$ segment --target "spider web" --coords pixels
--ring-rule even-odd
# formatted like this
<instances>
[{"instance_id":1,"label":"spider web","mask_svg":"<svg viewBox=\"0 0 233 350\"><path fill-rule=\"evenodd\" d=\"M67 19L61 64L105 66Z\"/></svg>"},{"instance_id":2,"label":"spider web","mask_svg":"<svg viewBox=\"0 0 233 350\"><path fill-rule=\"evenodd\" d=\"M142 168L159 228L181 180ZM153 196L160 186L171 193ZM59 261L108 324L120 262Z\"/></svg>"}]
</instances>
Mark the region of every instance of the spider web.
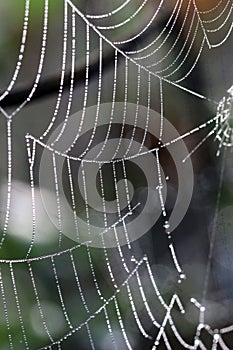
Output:
<instances>
[{"instance_id":1,"label":"spider web","mask_svg":"<svg viewBox=\"0 0 233 350\"><path fill-rule=\"evenodd\" d=\"M0 284L3 321L1 325L7 335L10 349L26 349L39 348L33 342L30 329L26 324L27 313L23 296L25 286L20 284L20 277L25 274L28 282L27 287L34 302L46 339L39 347L43 349L55 349L70 348L70 339L80 334L80 338L75 338L78 347L83 336L88 339L84 346L93 349L99 349L98 323L104 324L107 338L111 348L134 349L134 343L126 324L122 305L128 305L139 334L145 339L147 348L223 349L231 349L224 336L233 331L233 325L218 329L212 329L205 320L205 301L209 280L219 205L224 174L224 155L217 203L211 238L202 303L191 295L184 295L196 311L197 319L191 343L186 340L179 325L186 312L180 291L187 277L177 254L171 227L171 216L166 207L166 198L164 190L166 180L161 165L162 151L206 129L206 136L179 161L185 165L190 161L190 157L209 137L215 137L219 144L216 154L220 156L228 147L231 151L233 140L231 120L232 87L219 103L182 84L194 72L204 48L212 49L220 47L229 38L232 28L232 1L221 0L211 8L199 10L198 1L173 1L162 30L152 37L145 35L167 7L167 2L162 0L155 5L146 0L137 5L128 0L108 12L100 14L88 14L81 11L75 1L64 0L64 22L62 63L59 89L55 106L48 125L38 137L26 134L26 143L31 195L31 208L29 214L32 218L31 239L24 256L16 259L1 259ZM130 162L150 155L154 156L155 174L155 186L162 218L162 228L166 237L171 263L174 267L173 273L176 277L173 293L165 297L160 291L158 278L152 269L149 255L139 252L128 230L128 222L140 214L141 202L132 203L130 184L127 180ZM217 109L216 115L174 138L167 138L166 131L164 89L167 84L195 98L207 101ZM38 213L37 182L37 159L42 152L48 153L53 174L52 182L56 201L55 223L57 239L57 248L37 256ZM0 106L0 110L6 121L8 165L6 205L0 246L3 250L7 240L13 202L12 191L13 167L12 144L14 118L29 104L40 82L46 57L49 13L49 0L44 1L44 19L40 57L36 76L28 97L14 110L9 113ZM60 149L60 142L67 139L66 131L71 119L72 104L75 97L75 73L79 41L83 41L85 49L85 79L80 121L71 141L67 143L65 149ZM87 174L93 166L98 167L99 181L99 190L102 201L98 239L101 246L96 260L91 233L94 215L89 200L90 192ZM51 330L50 317L42 301L42 296L47 294L40 285L38 275L46 269L50 280L49 284L66 324L59 338ZM110 50L114 51L113 87L109 88L111 101L107 125L99 141L98 130L106 82L103 78L104 69L103 56ZM95 116L91 122L91 131L83 144L79 142L89 116L88 101L90 93L90 69L92 44L98 47L99 62ZM0 101L4 101L13 90L21 71L27 42L30 1L26 0L22 39L17 64L11 80ZM159 91L160 105L160 117L157 141L148 149L147 145L150 134L150 111L155 85ZM130 100L129 82L137 71L135 116L123 154L119 152L127 126L127 105ZM67 227L59 180L58 166L60 159L65 165L65 176L67 183L67 191L73 214L73 221ZM106 149L116 127L117 91L122 88L123 113L122 125L117 136L117 143L111 158L106 160ZM115 213L110 216L107 209L108 202L105 182L109 181L109 175L104 172L104 166L109 167L113 181ZM77 298L76 310L71 309L69 302L69 288L63 279L63 264L69 265L69 272ZM105 290L97 272L98 259L102 256L108 286ZM143 135L137 139L141 102L146 106ZM17 314L21 335L15 334L11 319L12 307ZM140 25L136 33L132 23L145 11L148 22ZM90 298L82 284L83 274L88 275L93 291ZM80 218L78 205L86 224L85 239L80 241ZM75 180L77 168L80 173L79 190L82 196L82 204L77 200ZM66 97L64 86L69 60L71 64L69 91ZM72 242L66 247L66 230L75 231L77 243ZM113 232L114 242L114 252L105 244L109 231ZM86 156L98 142L100 146L92 159ZM77 38L79 25L85 26L85 37ZM146 81L147 101L142 98L142 84ZM127 18L118 22L118 15L127 10ZM201 338L206 331L210 339L209 345ZM119 179L123 182L124 204L119 186ZM77 316L78 308L83 308L86 317ZM137 153L132 152L135 139L139 145ZM178 34L170 43L175 27ZM83 265L89 266L85 273L81 272ZM121 48L129 44L127 51ZM66 105L65 114L61 105ZM120 244L123 233L124 244ZM132 25L134 32L130 35ZM147 285L143 282L147 277ZM182 23L178 22L181 15Z\"/></svg>"}]
</instances>

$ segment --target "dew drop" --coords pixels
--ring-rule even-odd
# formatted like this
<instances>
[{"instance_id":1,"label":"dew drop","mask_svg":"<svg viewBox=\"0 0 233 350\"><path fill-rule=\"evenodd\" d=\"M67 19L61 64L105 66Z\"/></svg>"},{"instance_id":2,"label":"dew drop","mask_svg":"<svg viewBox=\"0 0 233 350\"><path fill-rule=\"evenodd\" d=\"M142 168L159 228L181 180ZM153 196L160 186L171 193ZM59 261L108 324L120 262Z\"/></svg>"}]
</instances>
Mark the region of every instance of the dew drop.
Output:
<instances>
[{"instance_id":1,"label":"dew drop","mask_svg":"<svg viewBox=\"0 0 233 350\"><path fill-rule=\"evenodd\" d=\"M164 225L163 226L167 231L170 227L170 225L168 221L165 221Z\"/></svg>"}]
</instances>

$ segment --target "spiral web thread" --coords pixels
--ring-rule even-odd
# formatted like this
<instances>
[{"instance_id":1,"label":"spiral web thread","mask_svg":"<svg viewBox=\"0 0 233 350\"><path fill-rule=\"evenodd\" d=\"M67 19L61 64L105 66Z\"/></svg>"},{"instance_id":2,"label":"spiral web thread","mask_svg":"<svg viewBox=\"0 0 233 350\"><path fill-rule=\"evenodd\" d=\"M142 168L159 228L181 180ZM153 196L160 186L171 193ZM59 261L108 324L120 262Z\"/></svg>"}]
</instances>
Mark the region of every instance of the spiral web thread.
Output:
<instances>
[{"instance_id":1,"label":"spiral web thread","mask_svg":"<svg viewBox=\"0 0 233 350\"><path fill-rule=\"evenodd\" d=\"M149 0L144 0L138 8L124 21L116 24L104 25L101 21L106 18L114 23L114 16L129 7L133 1L127 0L110 12L101 15L83 14L71 0L64 0L64 22L63 53L60 83L55 109L49 124L40 137L36 138L30 134L26 135L32 200L32 214L33 224L31 241L25 258L17 260L1 260L0 283L0 290L10 349L16 349L8 310L9 306L8 296L5 291L3 270L8 272L11 279L16 309L22 334L22 341L25 349L32 349L24 319L20 296L22 286L17 279L18 265L22 266L31 279L31 288L47 338L47 344L42 349L61 349L68 339L85 328L90 344L90 348L95 349L95 340L92 333L95 321L99 314L103 314L106 321L106 327L114 349L118 347L111 324L111 317L108 309L110 305L114 307L124 345L128 349L133 349L121 312L118 298L125 292L140 334L148 340L148 348L157 349L162 342L168 350L173 348L167 336L166 329L170 328L181 347L188 349L207 349L201 339L201 332L204 328L212 337L211 349L230 349L224 341L224 334L233 331L233 325L214 331L205 321L205 307L193 298L190 299L199 314L199 321L192 344L187 344L173 321L172 311L178 306L181 314L186 313L177 292L173 295L170 301L166 302L160 293L147 256L136 258L130 240L127 240L127 249L131 258L126 257L125 250L118 242L118 224L124 225L126 239L128 237L126 220L140 204L131 207L125 161L154 152L157 169L158 183L157 190L159 194L161 210L164 221L164 230L167 237L172 260L179 276L177 281L180 285L186 277L179 261L169 228L169 219L162 190L164 185L161 174L160 159L160 150L206 128L211 129L206 136L190 153L188 157L208 138L215 135L219 142L218 156L222 147L231 147L232 131L227 123L227 108L232 99L231 93L218 104L204 96L180 84L192 73L206 44L209 49L221 46L230 35L232 28L232 1L220 0L211 10L199 11L195 0L186 1L180 0L176 1L167 23L161 32L152 41L137 49L125 52L120 49L122 44L133 42L143 35L157 19L167 1L161 0L156 6L148 23L133 36L121 41L108 39L109 33L114 36L114 30L121 27L126 28L149 4ZM84 196L86 207L86 223L90 226L85 171L87 163L97 163L99 168L104 221L104 228L101 234L104 256L113 290L112 295L105 297L96 275L96 268L93 260L90 240L62 251L62 214L56 164L58 156L65 158L69 178L71 202L74 213L74 225L78 237L79 224L77 215L71 162L80 162L82 170ZM142 76L147 76L147 104L149 112L151 101L151 87L153 80L159 80L161 108L160 133L160 142L158 146L145 152L142 148L149 130L147 129L150 116L148 112L142 144L137 154L129 156L130 142L122 159L117 159L117 149L112 160L108 161L99 160L106 146L114 119L117 86L124 83L124 100L127 104L129 78L129 65L137 66L137 106L140 103ZM51 153L54 173L54 185L57 202L58 238L58 251L45 256L31 257L36 237L36 205L34 179L34 166L38 147L46 148ZM200 99L205 99L218 106L217 115L175 139L163 144L163 114L164 108L163 90L164 84L170 84ZM69 120L75 88L75 74L77 21L85 22L86 28L86 74L81 121L78 132L72 144L62 153L56 150L56 143L62 138ZM59 340L51 334L40 299L40 292L36 280L34 269L41 261L45 261L52 270L57 291L57 298L67 326L66 332ZM84 156L92 144L97 126L103 88L102 71L102 61L103 53L107 46L114 50L115 54L112 94L112 110L109 122L109 127L99 154L92 160L86 160ZM89 87L90 52L91 36L93 32L99 37L99 70L96 117L93 123L93 132L86 150L78 158L71 155L85 122ZM7 125L8 167L8 184L5 222L0 244L4 245L11 213L12 171L12 124L14 117L32 98L40 81L46 51L48 28L48 0L44 0L44 20L40 59L34 83L28 97L10 115L0 106L0 110L5 117ZM59 277L57 264L61 256L67 256L70 262L76 285L78 295L86 312L86 319L77 325L66 305L66 297ZM106 201L101 167L106 162L110 164L114 180L118 215L118 220L109 227L106 211ZM79 265L78 254L79 250L85 251L99 306L94 311L90 310L79 276ZM44 141L52 130L60 111L64 89L64 81L67 64L68 41L71 41L71 64L70 85L66 111L62 127L55 140L49 145ZM105 236L110 228L114 230L118 253L126 278L120 281L114 274L108 250L105 245ZM28 23L30 7L30 1L26 0L22 40L17 64L11 82L0 99L1 102L12 90L20 72L27 40ZM124 179L128 210L122 217L117 184L116 163L121 163ZM131 285L132 281L136 286L154 332L148 332L144 327L135 303ZM163 317L162 321L157 321L151 302L147 300L146 292L141 279L141 275L149 277L150 285L161 308L160 313ZM184 8L183 23L173 44L158 61L160 51L168 42L181 12ZM179 42L184 29L188 25L187 38L175 59L172 54ZM190 63L190 56L195 42L199 47L194 61ZM118 78L118 69L124 69L124 82ZM130 141L133 142L136 130L137 114ZM71 38L67 29L71 28ZM123 132L118 142L120 143L123 137ZM213 258L210 251L209 262ZM123 120L123 126L126 121L126 114ZM214 40L220 37L219 41ZM213 244L214 234L211 243Z\"/></svg>"}]
</instances>

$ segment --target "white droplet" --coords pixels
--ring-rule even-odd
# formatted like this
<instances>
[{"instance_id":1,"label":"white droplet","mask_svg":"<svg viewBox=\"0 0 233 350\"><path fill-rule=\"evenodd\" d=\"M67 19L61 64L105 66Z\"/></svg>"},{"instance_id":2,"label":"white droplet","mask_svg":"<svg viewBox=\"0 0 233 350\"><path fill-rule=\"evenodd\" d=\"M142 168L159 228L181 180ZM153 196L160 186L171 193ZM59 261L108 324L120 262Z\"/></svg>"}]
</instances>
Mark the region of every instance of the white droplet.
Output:
<instances>
[{"instance_id":1,"label":"white droplet","mask_svg":"<svg viewBox=\"0 0 233 350\"><path fill-rule=\"evenodd\" d=\"M181 272L180 275L180 279L184 280L185 278L186 280L186 276L185 273Z\"/></svg>"}]
</instances>

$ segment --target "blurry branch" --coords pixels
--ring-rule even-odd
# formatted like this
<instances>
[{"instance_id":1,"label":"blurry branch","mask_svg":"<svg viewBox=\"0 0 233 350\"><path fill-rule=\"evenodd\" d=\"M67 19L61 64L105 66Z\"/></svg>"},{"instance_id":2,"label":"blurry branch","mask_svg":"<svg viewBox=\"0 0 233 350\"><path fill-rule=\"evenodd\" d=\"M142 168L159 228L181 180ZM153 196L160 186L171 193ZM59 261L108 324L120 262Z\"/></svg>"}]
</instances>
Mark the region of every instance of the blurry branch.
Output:
<instances>
[{"instance_id":1,"label":"blurry branch","mask_svg":"<svg viewBox=\"0 0 233 350\"><path fill-rule=\"evenodd\" d=\"M31 100L32 101L58 92L60 83L60 75L56 75L41 80ZM24 86L16 88L13 92L6 96L4 100L0 103L1 107L9 107L21 104L22 102L26 100L32 88L32 82ZM119 47L123 52L131 50L132 48L135 49L140 42L145 42L145 40L151 37L157 30L163 26L163 23L157 22L148 29L143 36L139 37L133 41ZM103 55L102 61L103 73L108 69L114 67L114 61L115 51L113 47ZM89 79L90 79L98 75L99 71L99 60L98 53L90 56L89 73ZM85 61L83 65L76 69L75 74L75 83L82 83L85 81L86 73L86 65ZM64 85L64 90L69 88L70 82L71 71L70 70L65 74ZM118 58L120 60L124 59L124 55L119 55ZM0 96L3 92L5 91L0 91Z\"/></svg>"},{"instance_id":2,"label":"blurry branch","mask_svg":"<svg viewBox=\"0 0 233 350\"><path fill-rule=\"evenodd\" d=\"M36 90L33 95L32 99L29 101L33 101L58 92L60 84L60 76L59 74L47 78L41 79ZM20 104L25 100L26 100L34 84L30 83L25 86L19 87L13 92L6 96L4 100L0 103L1 107L8 107ZM90 79L94 77L98 74L99 70L99 57L91 55L90 60L89 67L89 71L88 75ZM86 65L85 63L75 70L75 82L81 83L85 81L86 73ZM103 68L111 68L114 63L114 51L109 52L104 56L102 60ZM71 69L65 75L63 87L64 91L70 87L71 78ZM1 94L5 91L1 91L0 94Z\"/></svg>"}]
</instances>

